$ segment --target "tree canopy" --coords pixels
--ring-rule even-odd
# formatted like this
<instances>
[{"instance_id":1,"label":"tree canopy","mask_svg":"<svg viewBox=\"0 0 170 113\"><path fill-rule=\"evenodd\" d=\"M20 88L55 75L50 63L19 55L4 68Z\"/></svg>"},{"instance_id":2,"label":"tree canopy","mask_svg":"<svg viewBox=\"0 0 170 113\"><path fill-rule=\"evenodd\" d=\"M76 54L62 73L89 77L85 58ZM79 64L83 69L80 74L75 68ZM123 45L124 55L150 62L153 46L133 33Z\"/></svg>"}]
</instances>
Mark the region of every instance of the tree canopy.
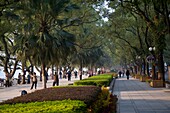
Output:
<instances>
[{"instance_id":1,"label":"tree canopy","mask_svg":"<svg viewBox=\"0 0 170 113\"><path fill-rule=\"evenodd\" d=\"M109 67L119 65L125 68L132 64L138 66L145 65L147 56L153 54L147 49L150 47L156 47L154 54L158 60L158 65L159 71L163 73L164 67L163 69L164 59L168 64L169 60L169 47L168 43L170 39L170 6L168 0L157 1L147 0L69 0L3 0L0 4L0 58L0 65L4 67L4 72L9 73L11 69L13 69L12 74L13 75L21 62L23 73L32 66L41 67L41 70L44 76L47 68L53 65L57 66L76 66L80 67L83 65L91 68L96 67L108 66ZM139 63L139 56L141 59L142 63ZM44 77L44 82L46 81ZM44 88L46 87L45 83Z\"/></svg>"}]
</instances>

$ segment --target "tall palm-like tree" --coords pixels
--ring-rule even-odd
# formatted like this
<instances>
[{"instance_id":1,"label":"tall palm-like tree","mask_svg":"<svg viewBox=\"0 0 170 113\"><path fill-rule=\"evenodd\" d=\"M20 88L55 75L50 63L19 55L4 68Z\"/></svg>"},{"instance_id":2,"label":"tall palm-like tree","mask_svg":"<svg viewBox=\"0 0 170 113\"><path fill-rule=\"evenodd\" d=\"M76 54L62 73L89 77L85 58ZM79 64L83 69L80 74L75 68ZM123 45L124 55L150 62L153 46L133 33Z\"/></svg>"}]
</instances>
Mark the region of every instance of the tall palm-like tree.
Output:
<instances>
[{"instance_id":1,"label":"tall palm-like tree","mask_svg":"<svg viewBox=\"0 0 170 113\"><path fill-rule=\"evenodd\" d=\"M40 65L42 70L42 74L44 86L45 89L46 87L46 83L45 70L46 66L50 64L54 64L54 59L58 62L60 58L64 56L67 56L67 51L72 50L70 49L74 46L72 44L74 40L74 35L71 34L66 31L62 30L59 25L57 19L60 18L60 14L66 11L67 8L72 6L69 4L69 0L22 0L24 1L20 1L20 8L22 9L21 14L22 19L23 17L23 21L24 27L22 31L23 37L22 36L20 40L25 43L19 43L23 45L24 45L25 49L20 49L24 55L25 52L33 62L34 65ZM15 39L18 40L18 38Z\"/></svg>"}]
</instances>

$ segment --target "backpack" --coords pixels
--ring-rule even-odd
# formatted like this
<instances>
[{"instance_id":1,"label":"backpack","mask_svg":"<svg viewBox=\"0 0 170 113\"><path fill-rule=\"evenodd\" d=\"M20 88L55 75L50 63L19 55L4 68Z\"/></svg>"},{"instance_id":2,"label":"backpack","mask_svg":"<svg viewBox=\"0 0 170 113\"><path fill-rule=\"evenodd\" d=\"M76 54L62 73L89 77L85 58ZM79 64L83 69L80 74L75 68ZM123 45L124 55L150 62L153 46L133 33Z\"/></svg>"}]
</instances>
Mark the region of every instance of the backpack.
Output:
<instances>
[{"instance_id":1,"label":"backpack","mask_svg":"<svg viewBox=\"0 0 170 113\"><path fill-rule=\"evenodd\" d=\"M24 95L28 94L27 93L27 91L23 90L21 92L21 96Z\"/></svg>"}]
</instances>

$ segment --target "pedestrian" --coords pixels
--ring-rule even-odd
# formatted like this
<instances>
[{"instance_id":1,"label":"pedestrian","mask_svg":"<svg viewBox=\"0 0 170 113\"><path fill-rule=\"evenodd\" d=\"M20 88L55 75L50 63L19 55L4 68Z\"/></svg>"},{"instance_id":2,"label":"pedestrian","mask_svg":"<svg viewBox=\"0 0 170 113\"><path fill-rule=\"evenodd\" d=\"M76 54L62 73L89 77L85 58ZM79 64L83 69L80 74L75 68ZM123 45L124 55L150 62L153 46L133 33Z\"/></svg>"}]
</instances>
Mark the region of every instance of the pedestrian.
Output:
<instances>
[{"instance_id":1,"label":"pedestrian","mask_svg":"<svg viewBox=\"0 0 170 113\"><path fill-rule=\"evenodd\" d=\"M27 84L30 84L30 80L31 76L30 78L30 73L28 73L27 78Z\"/></svg>"},{"instance_id":2,"label":"pedestrian","mask_svg":"<svg viewBox=\"0 0 170 113\"><path fill-rule=\"evenodd\" d=\"M122 72L120 70L119 73L118 72L120 79L121 77Z\"/></svg>"},{"instance_id":3,"label":"pedestrian","mask_svg":"<svg viewBox=\"0 0 170 113\"><path fill-rule=\"evenodd\" d=\"M68 81L71 81L71 73L70 69L67 73L68 77Z\"/></svg>"},{"instance_id":4,"label":"pedestrian","mask_svg":"<svg viewBox=\"0 0 170 113\"><path fill-rule=\"evenodd\" d=\"M128 69L126 72L127 80L129 80L129 77L130 73Z\"/></svg>"},{"instance_id":5,"label":"pedestrian","mask_svg":"<svg viewBox=\"0 0 170 113\"><path fill-rule=\"evenodd\" d=\"M122 74L124 78L125 71L124 73L124 69L122 73Z\"/></svg>"},{"instance_id":6,"label":"pedestrian","mask_svg":"<svg viewBox=\"0 0 170 113\"><path fill-rule=\"evenodd\" d=\"M18 77L17 83L20 84L21 82L21 72L20 74L19 72Z\"/></svg>"},{"instance_id":7,"label":"pedestrian","mask_svg":"<svg viewBox=\"0 0 170 113\"><path fill-rule=\"evenodd\" d=\"M7 72L5 72L6 80L5 86L8 87L10 86L10 74Z\"/></svg>"},{"instance_id":8,"label":"pedestrian","mask_svg":"<svg viewBox=\"0 0 170 113\"><path fill-rule=\"evenodd\" d=\"M98 70L98 75L100 75L101 71L102 70Z\"/></svg>"},{"instance_id":9,"label":"pedestrian","mask_svg":"<svg viewBox=\"0 0 170 113\"><path fill-rule=\"evenodd\" d=\"M61 80L62 78L62 72L61 71L59 72L60 78Z\"/></svg>"},{"instance_id":10,"label":"pedestrian","mask_svg":"<svg viewBox=\"0 0 170 113\"><path fill-rule=\"evenodd\" d=\"M31 75L32 79L32 84L31 88L32 90L35 84L35 90L37 86L37 77L35 72Z\"/></svg>"},{"instance_id":11,"label":"pedestrian","mask_svg":"<svg viewBox=\"0 0 170 113\"><path fill-rule=\"evenodd\" d=\"M75 69L74 73L76 79L77 77L77 71Z\"/></svg>"},{"instance_id":12,"label":"pedestrian","mask_svg":"<svg viewBox=\"0 0 170 113\"><path fill-rule=\"evenodd\" d=\"M57 72L55 72L55 74L53 76L54 82L53 80L53 85L54 87L56 83L57 87L59 84L59 80Z\"/></svg>"}]
</instances>

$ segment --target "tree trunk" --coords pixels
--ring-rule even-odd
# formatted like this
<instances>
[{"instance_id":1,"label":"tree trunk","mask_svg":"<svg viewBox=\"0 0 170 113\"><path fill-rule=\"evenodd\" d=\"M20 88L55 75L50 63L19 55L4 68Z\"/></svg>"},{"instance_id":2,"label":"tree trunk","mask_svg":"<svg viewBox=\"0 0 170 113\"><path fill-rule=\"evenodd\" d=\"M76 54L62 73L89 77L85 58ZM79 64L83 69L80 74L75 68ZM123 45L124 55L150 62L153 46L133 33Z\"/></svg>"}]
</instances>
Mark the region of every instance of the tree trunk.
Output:
<instances>
[{"instance_id":1,"label":"tree trunk","mask_svg":"<svg viewBox=\"0 0 170 113\"><path fill-rule=\"evenodd\" d=\"M165 82L165 77L164 66L163 53L164 52L161 52L158 57L158 72L160 73L161 77L161 78L163 81L164 84ZM165 87L165 84L164 85Z\"/></svg>"},{"instance_id":2,"label":"tree trunk","mask_svg":"<svg viewBox=\"0 0 170 113\"><path fill-rule=\"evenodd\" d=\"M59 73L58 69L59 71L59 66L57 64L55 67L55 72L53 68L52 71L53 69L52 75L54 75L56 71L57 75Z\"/></svg>"},{"instance_id":3,"label":"tree trunk","mask_svg":"<svg viewBox=\"0 0 170 113\"><path fill-rule=\"evenodd\" d=\"M156 76L155 69L155 64L152 64L152 79L155 80L156 80Z\"/></svg>"},{"instance_id":4,"label":"tree trunk","mask_svg":"<svg viewBox=\"0 0 170 113\"><path fill-rule=\"evenodd\" d=\"M22 82L20 83L25 84L26 83L25 80L25 69L24 71L25 64L26 63L22 62Z\"/></svg>"},{"instance_id":5,"label":"tree trunk","mask_svg":"<svg viewBox=\"0 0 170 113\"><path fill-rule=\"evenodd\" d=\"M54 65L52 65L51 69L52 67L52 77L54 74ZM58 66L56 66L56 69L58 69ZM56 71L58 75L58 70L56 70Z\"/></svg>"},{"instance_id":6,"label":"tree trunk","mask_svg":"<svg viewBox=\"0 0 170 113\"><path fill-rule=\"evenodd\" d=\"M146 66L147 75L150 77L150 72L149 67L149 63L147 61Z\"/></svg>"},{"instance_id":7,"label":"tree trunk","mask_svg":"<svg viewBox=\"0 0 170 113\"><path fill-rule=\"evenodd\" d=\"M45 74L45 64L42 64L42 75L43 83L43 87L44 89L47 88L46 83L47 82Z\"/></svg>"},{"instance_id":8,"label":"tree trunk","mask_svg":"<svg viewBox=\"0 0 170 113\"><path fill-rule=\"evenodd\" d=\"M81 60L80 63L81 61L80 66L80 80L82 80L83 70L83 62Z\"/></svg>"},{"instance_id":9,"label":"tree trunk","mask_svg":"<svg viewBox=\"0 0 170 113\"><path fill-rule=\"evenodd\" d=\"M143 74L146 75L146 71L145 73L146 67L146 62L144 58L143 59Z\"/></svg>"}]
</instances>

